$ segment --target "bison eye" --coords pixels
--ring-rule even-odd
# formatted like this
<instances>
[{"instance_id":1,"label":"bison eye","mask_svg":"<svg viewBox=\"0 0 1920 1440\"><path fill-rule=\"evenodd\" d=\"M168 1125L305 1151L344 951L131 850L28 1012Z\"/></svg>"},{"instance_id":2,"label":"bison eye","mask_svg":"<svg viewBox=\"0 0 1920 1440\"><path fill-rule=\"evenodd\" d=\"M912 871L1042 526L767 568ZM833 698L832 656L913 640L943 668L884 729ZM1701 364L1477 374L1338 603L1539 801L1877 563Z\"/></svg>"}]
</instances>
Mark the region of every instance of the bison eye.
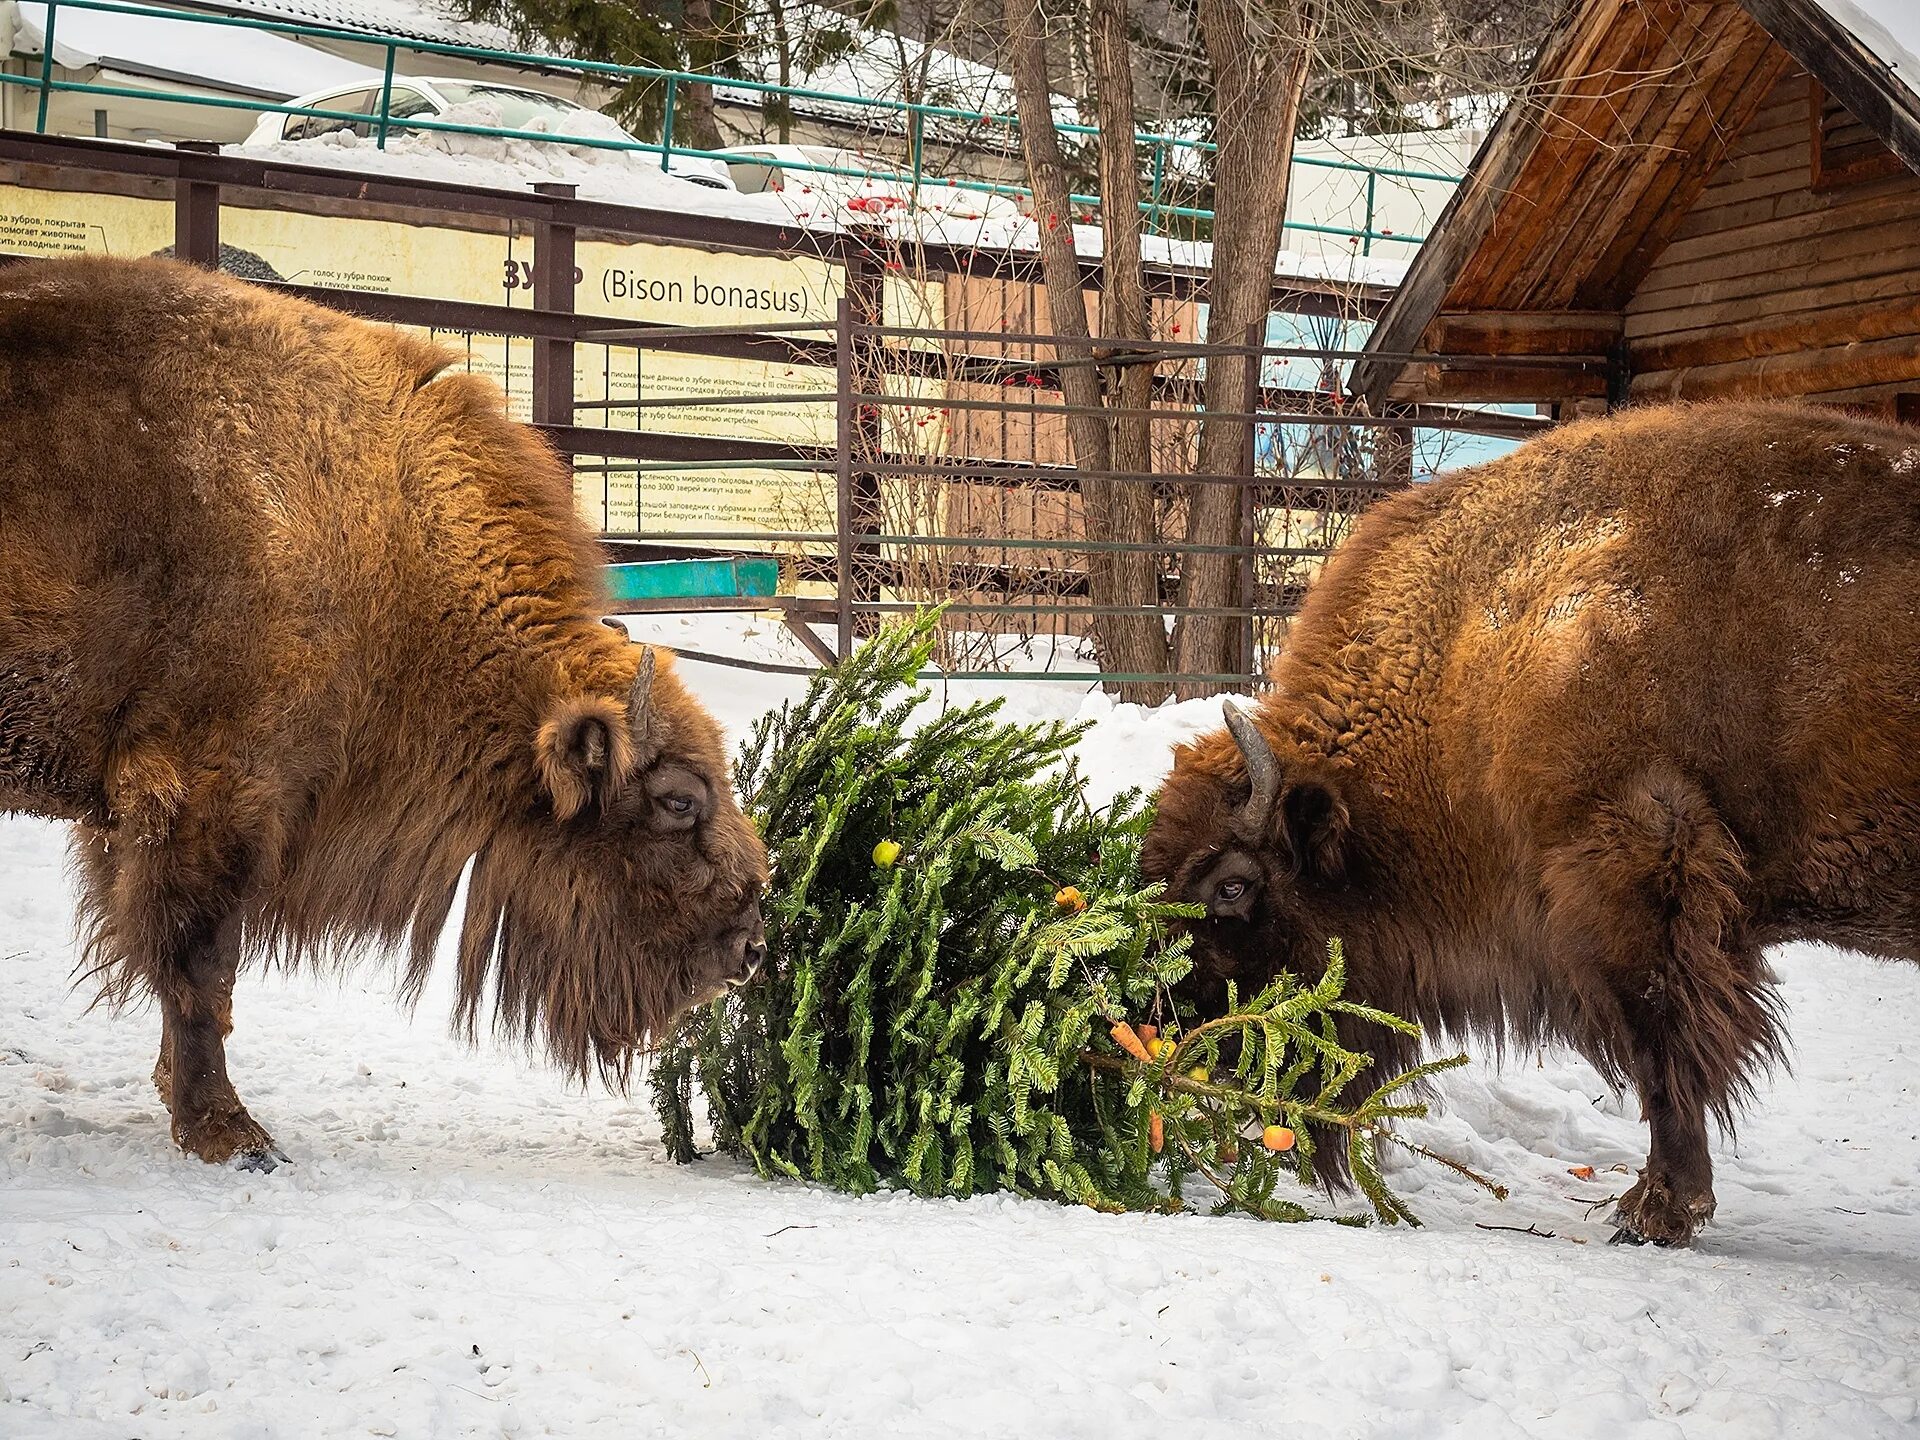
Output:
<instances>
[{"instance_id":1,"label":"bison eye","mask_svg":"<svg viewBox=\"0 0 1920 1440\"><path fill-rule=\"evenodd\" d=\"M1245 894L1248 887L1245 880L1237 878L1232 878L1221 883L1217 890L1218 899L1230 903L1238 900Z\"/></svg>"},{"instance_id":2,"label":"bison eye","mask_svg":"<svg viewBox=\"0 0 1920 1440\"><path fill-rule=\"evenodd\" d=\"M697 802L693 797L683 794L671 794L661 798L661 803L667 811L676 816L686 816L694 810Z\"/></svg>"}]
</instances>

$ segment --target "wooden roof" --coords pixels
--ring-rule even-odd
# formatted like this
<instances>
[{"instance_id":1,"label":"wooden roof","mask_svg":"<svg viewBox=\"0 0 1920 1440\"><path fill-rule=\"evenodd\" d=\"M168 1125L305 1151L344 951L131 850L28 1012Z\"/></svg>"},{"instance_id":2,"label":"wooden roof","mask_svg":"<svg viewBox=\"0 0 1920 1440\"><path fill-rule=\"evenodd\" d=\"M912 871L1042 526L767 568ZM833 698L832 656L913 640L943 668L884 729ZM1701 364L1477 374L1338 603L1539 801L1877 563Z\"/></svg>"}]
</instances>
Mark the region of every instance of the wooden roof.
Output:
<instances>
[{"instance_id":1,"label":"wooden roof","mask_svg":"<svg viewBox=\"0 0 1920 1440\"><path fill-rule=\"evenodd\" d=\"M1510 104L1380 319L1367 348L1391 357L1420 352L1564 356L1551 391L1542 391L1542 369L1516 365L1504 378L1482 363L1454 393L1484 398L1606 396L1624 308L1758 107L1797 60L1914 170L1920 170L1920 99L1811 0L1585 0L1550 38L1529 87ZM1450 394L1444 368L1384 357L1357 366L1353 388L1375 402L1416 391L1436 399Z\"/></svg>"}]
</instances>

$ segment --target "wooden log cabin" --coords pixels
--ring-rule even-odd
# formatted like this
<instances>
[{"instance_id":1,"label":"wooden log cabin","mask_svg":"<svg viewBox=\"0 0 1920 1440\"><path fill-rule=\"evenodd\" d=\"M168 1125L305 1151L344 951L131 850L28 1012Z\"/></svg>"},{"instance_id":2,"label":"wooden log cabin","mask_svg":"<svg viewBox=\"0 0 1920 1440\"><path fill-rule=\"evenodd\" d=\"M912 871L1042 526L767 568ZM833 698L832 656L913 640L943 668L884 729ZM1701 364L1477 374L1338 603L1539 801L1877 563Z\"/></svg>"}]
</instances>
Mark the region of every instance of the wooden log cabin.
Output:
<instances>
[{"instance_id":1,"label":"wooden log cabin","mask_svg":"<svg viewBox=\"0 0 1920 1440\"><path fill-rule=\"evenodd\" d=\"M1533 401L1563 416L1641 401L1769 396L1810 398L1920 422L1920 79L1907 30L1920 35L1920 0L1581 0L1545 49L1532 83L1507 111L1378 323L1352 384L1371 401Z\"/></svg>"}]
</instances>

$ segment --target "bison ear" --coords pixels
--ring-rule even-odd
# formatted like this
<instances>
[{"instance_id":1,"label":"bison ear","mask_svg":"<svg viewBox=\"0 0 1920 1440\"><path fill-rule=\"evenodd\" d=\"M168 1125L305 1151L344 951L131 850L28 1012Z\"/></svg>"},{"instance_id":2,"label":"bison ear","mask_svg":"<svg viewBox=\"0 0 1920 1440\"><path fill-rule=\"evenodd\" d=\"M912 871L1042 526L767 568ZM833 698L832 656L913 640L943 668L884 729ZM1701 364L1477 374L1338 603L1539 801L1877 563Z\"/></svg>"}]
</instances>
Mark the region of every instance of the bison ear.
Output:
<instances>
[{"instance_id":1,"label":"bison ear","mask_svg":"<svg viewBox=\"0 0 1920 1440\"><path fill-rule=\"evenodd\" d=\"M1320 881L1335 881L1345 870L1349 816L1346 804L1332 788L1316 780L1304 780L1289 787L1281 798L1282 823L1295 874Z\"/></svg>"},{"instance_id":2,"label":"bison ear","mask_svg":"<svg viewBox=\"0 0 1920 1440\"><path fill-rule=\"evenodd\" d=\"M535 738L535 763L558 820L566 821L590 806L601 809L615 799L633 768L633 743L620 702L602 696L590 695L563 698L552 705Z\"/></svg>"}]
</instances>

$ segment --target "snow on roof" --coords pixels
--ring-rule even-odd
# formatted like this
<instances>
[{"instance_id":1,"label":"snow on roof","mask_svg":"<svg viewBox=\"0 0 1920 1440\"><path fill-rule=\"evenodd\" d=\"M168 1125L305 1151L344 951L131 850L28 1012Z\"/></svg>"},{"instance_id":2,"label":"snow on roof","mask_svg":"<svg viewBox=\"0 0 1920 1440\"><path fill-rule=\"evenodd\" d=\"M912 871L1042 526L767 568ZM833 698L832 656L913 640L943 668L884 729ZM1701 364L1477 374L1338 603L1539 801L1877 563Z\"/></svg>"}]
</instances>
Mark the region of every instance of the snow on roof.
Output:
<instances>
[{"instance_id":1,"label":"snow on roof","mask_svg":"<svg viewBox=\"0 0 1920 1440\"><path fill-rule=\"evenodd\" d=\"M1878 57L1911 92L1920 95L1920 4L1913 0L1815 0L1832 19L1850 31Z\"/></svg>"},{"instance_id":2,"label":"snow on roof","mask_svg":"<svg viewBox=\"0 0 1920 1440\"><path fill-rule=\"evenodd\" d=\"M331 86L381 81L381 72L322 52L283 36L231 27L210 27L172 18L61 7L55 28L55 62L72 70L100 66L143 77L188 81L249 96L280 100ZM17 6L18 20L13 46L17 55L39 56L43 50L48 6L26 0Z\"/></svg>"},{"instance_id":3,"label":"snow on roof","mask_svg":"<svg viewBox=\"0 0 1920 1440\"><path fill-rule=\"evenodd\" d=\"M318 165L517 191L540 180L573 183L582 198L679 213L729 217L826 234L875 224L870 215L852 216L828 195L796 190L750 194L701 186L662 172L654 155L548 141L416 131L390 136L385 150L349 132L338 131L310 140L226 147L228 153L291 164ZM943 214L936 206L885 212L882 222L893 237L965 249L1038 251L1039 229L1031 217L962 217ZM1407 260L1349 255L1308 256L1282 250L1276 258L1276 276L1319 283L1392 286L1404 278ZM1211 263L1211 245L1151 235L1143 237L1143 258L1152 265L1205 270ZM1097 227L1076 225L1073 230L1076 253L1091 260L1104 254L1103 234ZM592 131L603 139L622 132L597 115L608 129ZM456 107L445 118L474 120ZM592 124L576 116L571 125Z\"/></svg>"},{"instance_id":4,"label":"snow on roof","mask_svg":"<svg viewBox=\"0 0 1920 1440\"><path fill-rule=\"evenodd\" d=\"M184 0L184 7L250 15L292 22L449 44L458 44L500 49L516 49L504 28L462 20L430 0Z\"/></svg>"}]
</instances>

